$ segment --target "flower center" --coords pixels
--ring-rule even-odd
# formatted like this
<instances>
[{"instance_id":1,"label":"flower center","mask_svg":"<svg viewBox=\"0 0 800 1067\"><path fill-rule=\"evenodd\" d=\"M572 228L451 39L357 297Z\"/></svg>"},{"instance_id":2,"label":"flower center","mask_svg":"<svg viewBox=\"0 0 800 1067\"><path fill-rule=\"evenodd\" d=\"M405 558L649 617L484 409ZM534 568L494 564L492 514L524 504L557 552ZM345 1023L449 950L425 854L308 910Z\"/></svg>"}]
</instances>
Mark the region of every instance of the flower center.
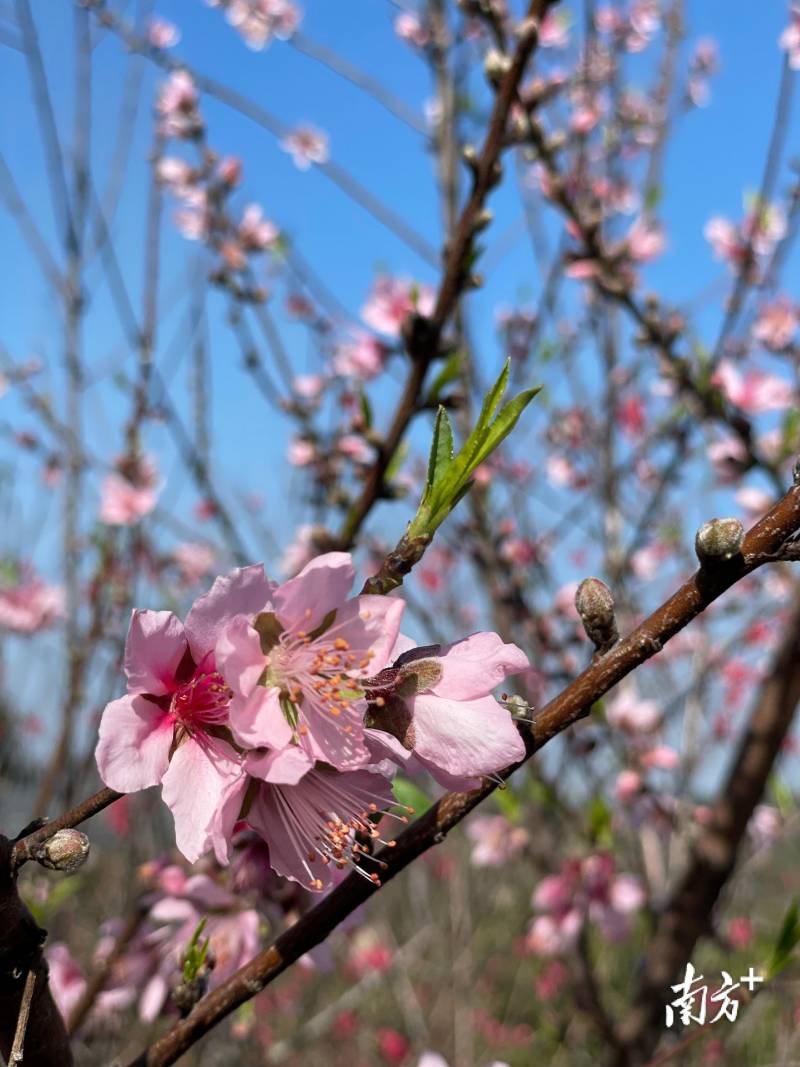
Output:
<instances>
[{"instance_id":1,"label":"flower center","mask_svg":"<svg viewBox=\"0 0 800 1067\"><path fill-rule=\"evenodd\" d=\"M198 726L221 725L227 722L229 706L233 693L217 670L207 671L202 663L195 671L189 680L181 685L172 695L170 703L170 710L184 727Z\"/></svg>"}]
</instances>

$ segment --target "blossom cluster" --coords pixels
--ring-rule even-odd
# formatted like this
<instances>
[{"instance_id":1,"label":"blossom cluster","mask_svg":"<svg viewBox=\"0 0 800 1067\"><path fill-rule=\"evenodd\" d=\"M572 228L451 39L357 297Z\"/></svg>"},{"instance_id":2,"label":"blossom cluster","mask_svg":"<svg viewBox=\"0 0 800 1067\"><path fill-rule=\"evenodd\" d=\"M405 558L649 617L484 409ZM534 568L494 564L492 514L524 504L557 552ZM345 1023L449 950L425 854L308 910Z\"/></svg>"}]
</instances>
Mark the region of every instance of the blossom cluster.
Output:
<instances>
[{"instance_id":1,"label":"blossom cluster","mask_svg":"<svg viewBox=\"0 0 800 1067\"><path fill-rule=\"evenodd\" d=\"M174 816L177 847L191 863L211 849L222 865L231 861L233 833L243 822L266 841L270 865L277 873L317 891L329 887L336 871L351 866L376 883L380 867L369 851L383 817L395 816L390 777L398 765L410 772L424 768L445 788L471 788L524 756L524 745L509 710L490 694L507 676L527 669L527 656L492 633L477 633L450 645L417 647L399 631L405 603L400 598L365 594L349 597L355 574L349 554L331 552L311 560L296 577L280 585L267 578L261 565L246 566L216 580L210 591L195 602L183 623L170 611L134 611L124 653L128 693L105 706L95 755L102 780L124 794L161 784L163 798Z\"/></svg>"}]
</instances>

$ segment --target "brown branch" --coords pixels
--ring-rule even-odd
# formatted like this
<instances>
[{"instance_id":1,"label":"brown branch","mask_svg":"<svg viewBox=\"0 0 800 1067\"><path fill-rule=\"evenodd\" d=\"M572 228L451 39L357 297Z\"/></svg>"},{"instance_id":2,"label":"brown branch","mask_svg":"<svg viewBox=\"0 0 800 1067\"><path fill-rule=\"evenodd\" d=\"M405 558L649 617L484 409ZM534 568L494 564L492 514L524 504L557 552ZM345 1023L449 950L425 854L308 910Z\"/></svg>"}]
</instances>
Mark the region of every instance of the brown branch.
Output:
<instances>
[{"instance_id":1,"label":"brown branch","mask_svg":"<svg viewBox=\"0 0 800 1067\"><path fill-rule=\"evenodd\" d=\"M32 1000L36 982L36 971L32 969L27 973L18 1016L15 1035L8 1062L9 1067L15 1067L23 1060L25 1039Z\"/></svg>"},{"instance_id":2,"label":"brown branch","mask_svg":"<svg viewBox=\"0 0 800 1067\"><path fill-rule=\"evenodd\" d=\"M475 236L483 224L484 207L489 194L501 178L500 157L504 147L509 114L528 63L538 45L538 26L547 11L558 0L530 0L526 19L521 23L519 41L509 68L497 90L482 150L473 165L473 182L471 191L447 248L444 272L439 287L435 306L430 318L407 319L404 339L412 365L393 420L366 480L361 494L348 515L336 542L341 549L352 546L365 520L383 491L385 474L417 409L425 377L432 362L440 355L443 331L470 282L469 260Z\"/></svg>"},{"instance_id":3,"label":"brown branch","mask_svg":"<svg viewBox=\"0 0 800 1067\"><path fill-rule=\"evenodd\" d=\"M36 849L61 829L75 827L97 814L120 798L122 794L108 788L104 788L60 816L48 822L23 838L16 841L11 858L12 869L16 870L25 863L35 858Z\"/></svg>"},{"instance_id":4,"label":"brown branch","mask_svg":"<svg viewBox=\"0 0 800 1067\"><path fill-rule=\"evenodd\" d=\"M764 792L769 776L790 728L800 699L800 608L787 626L785 636L762 687L726 782L714 806L711 819L692 849L688 865L661 916L647 950L636 999L619 1029L623 1052L611 1060L617 1067L630 1067L647 1062L657 1045L662 1028L664 1001L669 985L676 981L698 940L709 932L712 914L723 889L732 874L751 817Z\"/></svg>"},{"instance_id":5,"label":"brown branch","mask_svg":"<svg viewBox=\"0 0 800 1067\"><path fill-rule=\"evenodd\" d=\"M542 709L526 738L527 760L555 736L589 713L594 703L634 669L657 653L668 641L731 586L762 564L765 555L776 551L800 526L800 485L795 485L746 536L741 555L709 572L701 568L676 593L606 655L590 665L564 691ZM299 958L322 941L359 906L378 891L373 884L353 873L274 943L198 1004L188 1017L178 1023L127 1066L132 1067L162 1067L175 1061L190 1047L240 1005L256 995ZM381 877L383 885L438 842L497 787L486 779L480 788L469 793L447 793L401 834L393 845L376 854L383 866ZM521 763L502 771L501 778L508 778Z\"/></svg>"},{"instance_id":6,"label":"brown branch","mask_svg":"<svg viewBox=\"0 0 800 1067\"><path fill-rule=\"evenodd\" d=\"M47 933L39 927L18 895L14 870L12 844L7 837L0 836L0 1055L9 1063L20 1062L20 1058L12 1060L12 1053L21 1054L24 1039L24 1067L72 1067L73 1059L63 1020L50 993L47 966L41 947Z\"/></svg>"}]
</instances>

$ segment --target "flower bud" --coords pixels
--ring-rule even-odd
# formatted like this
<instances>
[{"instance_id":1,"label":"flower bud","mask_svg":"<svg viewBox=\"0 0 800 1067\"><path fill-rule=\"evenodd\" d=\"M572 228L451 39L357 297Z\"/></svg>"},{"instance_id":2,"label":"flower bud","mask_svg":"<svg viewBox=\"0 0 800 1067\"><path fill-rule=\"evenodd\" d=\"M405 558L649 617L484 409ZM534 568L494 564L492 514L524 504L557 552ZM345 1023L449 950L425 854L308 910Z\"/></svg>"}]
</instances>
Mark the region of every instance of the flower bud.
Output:
<instances>
[{"instance_id":1,"label":"flower bud","mask_svg":"<svg viewBox=\"0 0 800 1067\"><path fill-rule=\"evenodd\" d=\"M588 637L599 650L605 650L618 639L618 633L614 610L614 601L608 586L598 578L590 577L581 582L575 594L575 606L583 624L584 629Z\"/></svg>"},{"instance_id":2,"label":"flower bud","mask_svg":"<svg viewBox=\"0 0 800 1067\"><path fill-rule=\"evenodd\" d=\"M731 559L740 553L744 538L744 529L742 524L738 519L732 518L719 519L715 518L702 524L697 532L695 542L695 550L701 565L711 562L726 561Z\"/></svg>"},{"instance_id":3,"label":"flower bud","mask_svg":"<svg viewBox=\"0 0 800 1067\"><path fill-rule=\"evenodd\" d=\"M84 833L72 828L66 828L58 831L38 848L34 854L34 859L45 868L71 873L77 871L85 862L89 855L90 845L89 839Z\"/></svg>"},{"instance_id":4,"label":"flower bud","mask_svg":"<svg viewBox=\"0 0 800 1067\"><path fill-rule=\"evenodd\" d=\"M492 84L497 85L510 68L512 62L510 57L493 48L487 52L484 62L484 70L488 79Z\"/></svg>"}]
</instances>

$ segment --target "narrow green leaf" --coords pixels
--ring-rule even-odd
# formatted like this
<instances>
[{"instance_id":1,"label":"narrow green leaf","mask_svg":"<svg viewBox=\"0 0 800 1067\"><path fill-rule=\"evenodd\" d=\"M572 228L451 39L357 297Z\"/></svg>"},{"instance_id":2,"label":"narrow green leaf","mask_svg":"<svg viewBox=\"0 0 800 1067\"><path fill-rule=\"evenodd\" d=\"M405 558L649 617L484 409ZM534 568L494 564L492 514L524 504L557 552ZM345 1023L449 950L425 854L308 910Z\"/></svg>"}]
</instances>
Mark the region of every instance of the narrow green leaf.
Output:
<instances>
[{"instance_id":1,"label":"narrow green leaf","mask_svg":"<svg viewBox=\"0 0 800 1067\"><path fill-rule=\"evenodd\" d=\"M392 786L394 795L398 803L404 806L413 808L416 814L423 812L429 807L431 802L428 796L414 783L399 774L393 779Z\"/></svg>"},{"instance_id":2,"label":"narrow green leaf","mask_svg":"<svg viewBox=\"0 0 800 1067\"><path fill-rule=\"evenodd\" d=\"M489 428L481 445L473 459L474 464L472 470L497 448L513 429L523 411L540 390L536 388L525 391L505 405Z\"/></svg>"},{"instance_id":3,"label":"narrow green leaf","mask_svg":"<svg viewBox=\"0 0 800 1067\"><path fill-rule=\"evenodd\" d=\"M385 473L384 479L386 483L390 483L399 471L409 451L409 444L405 439L395 451Z\"/></svg>"},{"instance_id":4,"label":"narrow green leaf","mask_svg":"<svg viewBox=\"0 0 800 1067\"><path fill-rule=\"evenodd\" d=\"M800 940L800 900L794 898L785 915L775 942L767 968L767 978L771 979L786 967L790 961L795 948Z\"/></svg>"},{"instance_id":5,"label":"narrow green leaf","mask_svg":"<svg viewBox=\"0 0 800 1067\"><path fill-rule=\"evenodd\" d=\"M364 390L362 389L359 395L359 401L362 415L366 429L371 429L373 424L373 418L371 405L368 397Z\"/></svg>"},{"instance_id":6,"label":"narrow green leaf","mask_svg":"<svg viewBox=\"0 0 800 1067\"><path fill-rule=\"evenodd\" d=\"M451 354L446 360L431 384L428 395L428 402L432 404L433 402L437 401L441 392L444 387L457 378L463 361L463 353L456 351Z\"/></svg>"},{"instance_id":7,"label":"narrow green leaf","mask_svg":"<svg viewBox=\"0 0 800 1067\"><path fill-rule=\"evenodd\" d=\"M453 442L452 431L447 413L443 406L439 406L435 421L426 482L426 492L433 489L443 478L453 458Z\"/></svg>"}]
</instances>

